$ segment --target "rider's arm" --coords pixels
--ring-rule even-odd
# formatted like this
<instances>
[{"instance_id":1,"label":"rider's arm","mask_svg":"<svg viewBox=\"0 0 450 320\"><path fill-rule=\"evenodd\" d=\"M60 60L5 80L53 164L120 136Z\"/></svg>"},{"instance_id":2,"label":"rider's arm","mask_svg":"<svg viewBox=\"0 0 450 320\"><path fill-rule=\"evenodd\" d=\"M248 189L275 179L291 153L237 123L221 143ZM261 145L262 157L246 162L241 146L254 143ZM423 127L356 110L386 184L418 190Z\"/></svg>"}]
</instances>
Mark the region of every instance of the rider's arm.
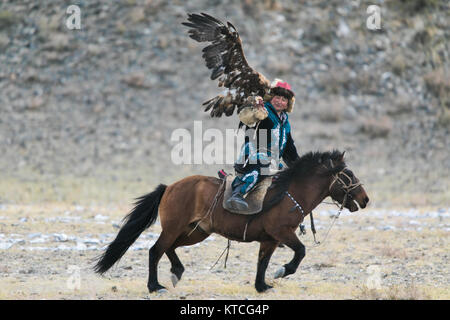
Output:
<instances>
[{"instance_id":1,"label":"rider's arm","mask_svg":"<svg viewBox=\"0 0 450 320\"><path fill-rule=\"evenodd\" d=\"M294 162L299 158L295 145L290 132L289 131L288 135L285 149L283 153L282 158L289 168L290 167L291 167Z\"/></svg>"},{"instance_id":2,"label":"rider's arm","mask_svg":"<svg viewBox=\"0 0 450 320\"><path fill-rule=\"evenodd\" d=\"M253 127L257 122L267 118L268 114L267 110L262 103L258 100L254 99L256 100L252 103L249 103L239 114L239 118L241 122L250 127Z\"/></svg>"}]
</instances>

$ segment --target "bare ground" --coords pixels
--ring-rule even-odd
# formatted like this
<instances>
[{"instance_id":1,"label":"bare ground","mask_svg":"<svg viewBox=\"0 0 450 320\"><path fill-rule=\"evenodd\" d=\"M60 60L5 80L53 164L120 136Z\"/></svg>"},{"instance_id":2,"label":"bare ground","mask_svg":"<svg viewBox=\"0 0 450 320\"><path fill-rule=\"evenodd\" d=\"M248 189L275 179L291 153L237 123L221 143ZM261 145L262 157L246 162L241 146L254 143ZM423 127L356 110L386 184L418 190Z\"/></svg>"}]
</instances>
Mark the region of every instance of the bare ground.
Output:
<instances>
[{"instance_id":1,"label":"bare ground","mask_svg":"<svg viewBox=\"0 0 450 320\"><path fill-rule=\"evenodd\" d=\"M299 237L307 247L307 253L297 272L285 279L272 280L276 270L292 258L292 251L287 248L278 248L272 258L267 271L267 282L275 287L268 292L259 295L253 287L259 243L232 243L226 269L222 265L224 256L214 268L210 269L226 246L226 239L215 234L200 244L190 247L179 248L177 252L186 269L181 281L173 289L170 279L170 264L166 256L162 258L159 268L159 281L168 288L168 292L149 294L146 289L148 249L157 238L160 228L158 222L143 234L118 263L103 278L92 271L93 260L116 235L121 219L130 208L126 206L78 206L63 204L48 204L39 206L1 205L0 210L0 299L300 299L450 299L450 281L448 265L449 251L449 210L440 208L403 209L391 210L370 208L354 214L344 211L325 242L315 248L307 220L308 235ZM337 211L329 205L321 205L316 211L316 226L318 230L318 239L322 240L332 220L330 216Z\"/></svg>"}]
</instances>

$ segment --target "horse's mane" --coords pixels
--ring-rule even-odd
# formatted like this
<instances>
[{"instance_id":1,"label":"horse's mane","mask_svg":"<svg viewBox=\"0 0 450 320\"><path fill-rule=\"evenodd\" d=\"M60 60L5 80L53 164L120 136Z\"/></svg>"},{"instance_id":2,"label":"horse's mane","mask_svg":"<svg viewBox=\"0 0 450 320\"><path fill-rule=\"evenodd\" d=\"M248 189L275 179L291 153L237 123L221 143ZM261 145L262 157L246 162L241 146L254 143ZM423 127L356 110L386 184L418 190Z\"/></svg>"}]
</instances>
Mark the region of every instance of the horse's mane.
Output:
<instances>
[{"instance_id":1,"label":"horse's mane","mask_svg":"<svg viewBox=\"0 0 450 320\"><path fill-rule=\"evenodd\" d=\"M330 176L340 171L345 167L345 163L343 160L343 153L337 150L325 152L309 152L303 155L288 168L282 171L277 174L278 178L273 183L271 188L275 188L275 193L269 200L264 203L262 211L263 212L268 210L279 203L284 197L287 190L291 182L294 180L298 181L311 176L314 174L318 174L322 176ZM318 173L317 168L322 165L323 170ZM331 159L332 165L329 164Z\"/></svg>"}]
</instances>

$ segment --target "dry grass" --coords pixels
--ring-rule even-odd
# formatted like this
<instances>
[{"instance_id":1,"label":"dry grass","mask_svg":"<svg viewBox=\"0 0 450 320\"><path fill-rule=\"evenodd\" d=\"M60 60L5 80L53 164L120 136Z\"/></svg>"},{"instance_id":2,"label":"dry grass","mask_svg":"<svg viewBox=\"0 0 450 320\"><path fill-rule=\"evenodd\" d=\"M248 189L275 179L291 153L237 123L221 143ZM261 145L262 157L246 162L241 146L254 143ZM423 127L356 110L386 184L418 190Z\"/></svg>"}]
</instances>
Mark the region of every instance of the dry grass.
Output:
<instances>
[{"instance_id":1,"label":"dry grass","mask_svg":"<svg viewBox=\"0 0 450 320\"><path fill-rule=\"evenodd\" d=\"M0 10L0 30L5 29L11 26L19 21L19 17L15 14L9 11L5 10Z\"/></svg>"},{"instance_id":2,"label":"dry grass","mask_svg":"<svg viewBox=\"0 0 450 320\"><path fill-rule=\"evenodd\" d=\"M154 181L155 171L150 168L143 168L134 172L134 174L127 171L121 171L105 172L100 175L83 176L65 175L45 175L37 176L31 168L22 168L20 175L3 175L0 181L0 202L25 204L50 203L83 204L83 205L98 204L117 203L118 201L126 204L131 202L137 197L152 190L161 181ZM179 178L167 175L167 181L175 181Z\"/></svg>"},{"instance_id":3,"label":"dry grass","mask_svg":"<svg viewBox=\"0 0 450 320\"><path fill-rule=\"evenodd\" d=\"M394 56L390 62L390 63L393 73L399 76L402 76L408 66L407 59L402 54L398 54Z\"/></svg>"},{"instance_id":4,"label":"dry grass","mask_svg":"<svg viewBox=\"0 0 450 320\"><path fill-rule=\"evenodd\" d=\"M434 96L437 101L438 105L438 120L441 125L448 127L450 126L450 77L448 73L444 70L444 66L429 73L424 76L424 80L427 88Z\"/></svg>"},{"instance_id":5,"label":"dry grass","mask_svg":"<svg viewBox=\"0 0 450 320\"><path fill-rule=\"evenodd\" d=\"M413 282L408 285L395 285L378 289L370 289L366 285L359 289L358 299L369 300L425 300L432 299L428 292L433 290L425 287L419 287Z\"/></svg>"},{"instance_id":6,"label":"dry grass","mask_svg":"<svg viewBox=\"0 0 450 320\"><path fill-rule=\"evenodd\" d=\"M0 203L25 204L43 204L52 203L90 205L102 205L111 203L125 205L131 204L137 197L154 189L159 182L169 184L190 173L180 169L176 176L168 174L162 179L157 179L158 175L153 169L148 168L136 168L134 172L124 171L105 172L101 175L94 175L87 177L68 175L55 176L51 175L38 177L30 170L23 169L19 176L3 175L0 181ZM407 182L402 180L403 176L399 174L380 176L367 182L373 205L387 205L403 207L412 207L437 206L441 204L450 203L450 189L443 184L439 192L428 190L417 190L417 183L412 179ZM436 171L428 173L428 179L439 182L442 178L442 173ZM360 173L361 176L373 176L373 172ZM376 129L366 128L370 131Z\"/></svg>"},{"instance_id":7,"label":"dry grass","mask_svg":"<svg viewBox=\"0 0 450 320\"><path fill-rule=\"evenodd\" d=\"M389 0L385 2L387 2L387 6L392 9L396 9L401 12L405 12L413 14L420 13L418 12L429 10L436 10L439 6L444 4L444 0L411 0L403 1L393 0Z\"/></svg>"},{"instance_id":8,"label":"dry grass","mask_svg":"<svg viewBox=\"0 0 450 320\"><path fill-rule=\"evenodd\" d=\"M387 100L387 102L385 105L387 115L391 117L395 117L403 114L408 116L412 112L414 112L414 110L418 105L418 101L406 93L403 92L399 93L394 94L396 95L391 94Z\"/></svg>"},{"instance_id":9,"label":"dry grass","mask_svg":"<svg viewBox=\"0 0 450 320\"><path fill-rule=\"evenodd\" d=\"M335 95L340 94L342 90L348 90L352 82L350 75L351 70L347 67L334 67L327 72L322 75L318 80L320 86L329 94Z\"/></svg>"},{"instance_id":10,"label":"dry grass","mask_svg":"<svg viewBox=\"0 0 450 320\"><path fill-rule=\"evenodd\" d=\"M450 77L447 72L446 73L443 67L430 72L424 76L424 80L427 87L430 92L434 94L437 98L442 99L449 98L450 86Z\"/></svg>"},{"instance_id":11,"label":"dry grass","mask_svg":"<svg viewBox=\"0 0 450 320\"><path fill-rule=\"evenodd\" d=\"M446 276L446 249L448 245L447 232L435 229L443 223L434 218L423 219L423 231L402 231L401 226L408 225L406 218L379 217L372 216L370 210L355 214L343 214L325 243L318 247L312 247L312 237L310 233L300 239L307 247L307 254L296 273L285 279L272 279L276 270L291 259L293 254L289 248L278 248L273 255L266 274L266 282L275 288L264 294L258 294L254 288L254 281L259 244L232 242L227 268L223 269L223 257L213 270L209 270L226 246L226 239L216 235L211 240L192 247L179 248L177 252L186 269L182 279L176 288L172 288L170 281L170 263L165 255L161 260L159 268L159 280L169 289L166 294L148 294L146 287L148 250L129 250L117 265L102 278L92 272L93 259L100 251L43 251L35 252L22 249L17 245L7 250L2 250L2 261L0 283L0 299L259 299L449 299L450 289ZM38 206L8 205L0 211L0 234L19 234L26 239L29 233L40 232L45 234L62 233L83 238L97 237L102 234L111 234L111 240L118 230L112 226L112 222L121 219L131 206L96 206L82 207L65 204L54 205L43 204ZM67 285L69 275L67 269L71 264L81 268L80 288L71 290ZM381 289L368 289L369 267L374 265L379 271ZM382 226L387 224L399 226L396 231L367 230L369 226ZM66 222L45 220L53 217L78 217L82 219ZM326 227L330 222L330 218L316 215L316 224ZM94 219L97 214L111 217L105 223ZM162 230L157 223L148 230L157 234ZM39 246L58 247L60 242L50 242ZM322 240L324 232L322 228L318 232L318 240ZM26 222L18 223L24 217L28 218ZM66 245L74 245L70 240Z\"/></svg>"},{"instance_id":12,"label":"dry grass","mask_svg":"<svg viewBox=\"0 0 450 320\"><path fill-rule=\"evenodd\" d=\"M384 245L384 246L380 248L380 253L381 255L386 257L404 260L407 256L407 255L406 251L402 248L395 247L388 245Z\"/></svg>"},{"instance_id":13,"label":"dry grass","mask_svg":"<svg viewBox=\"0 0 450 320\"><path fill-rule=\"evenodd\" d=\"M336 123L342 121L344 118L344 110L346 105L345 101L346 100L339 96L333 96L329 98L331 99L317 101L314 105L314 112L317 116L322 122Z\"/></svg>"},{"instance_id":14,"label":"dry grass","mask_svg":"<svg viewBox=\"0 0 450 320\"><path fill-rule=\"evenodd\" d=\"M329 71L321 75L318 81L319 86L323 88L325 92L331 95L330 100L333 98L332 95L340 95L344 92L352 91L356 92L372 94L377 93L377 83L380 75L376 73L367 71L359 71L357 74L353 73L351 69L347 67L342 67L332 66Z\"/></svg>"},{"instance_id":15,"label":"dry grass","mask_svg":"<svg viewBox=\"0 0 450 320\"><path fill-rule=\"evenodd\" d=\"M381 117L377 119L362 119L362 124L360 128L360 132L365 134L372 138L380 138L387 137L393 128L393 124L389 117Z\"/></svg>"}]
</instances>

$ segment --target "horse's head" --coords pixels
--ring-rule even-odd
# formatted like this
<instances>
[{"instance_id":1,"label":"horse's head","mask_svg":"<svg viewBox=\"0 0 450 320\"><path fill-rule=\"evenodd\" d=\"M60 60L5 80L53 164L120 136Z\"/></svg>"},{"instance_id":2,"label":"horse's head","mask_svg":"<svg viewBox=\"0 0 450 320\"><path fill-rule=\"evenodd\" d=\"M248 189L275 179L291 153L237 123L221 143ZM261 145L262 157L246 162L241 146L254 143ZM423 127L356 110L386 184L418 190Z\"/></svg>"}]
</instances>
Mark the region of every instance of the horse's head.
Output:
<instances>
[{"instance_id":1,"label":"horse's head","mask_svg":"<svg viewBox=\"0 0 450 320\"><path fill-rule=\"evenodd\" d=\"M347 168L344 163L343 168L339 171L333 175L332 181L329 187L329 190L331 198L336 201L344 207L348 209L352 212L356 211L360 208L362 209L366 207L369 200L368 196L361 183L351 170ZM343 152L341 161L343 159L344 154ZM333 166L332 161L330 166Z\"/></svg>"}]
</instances>

